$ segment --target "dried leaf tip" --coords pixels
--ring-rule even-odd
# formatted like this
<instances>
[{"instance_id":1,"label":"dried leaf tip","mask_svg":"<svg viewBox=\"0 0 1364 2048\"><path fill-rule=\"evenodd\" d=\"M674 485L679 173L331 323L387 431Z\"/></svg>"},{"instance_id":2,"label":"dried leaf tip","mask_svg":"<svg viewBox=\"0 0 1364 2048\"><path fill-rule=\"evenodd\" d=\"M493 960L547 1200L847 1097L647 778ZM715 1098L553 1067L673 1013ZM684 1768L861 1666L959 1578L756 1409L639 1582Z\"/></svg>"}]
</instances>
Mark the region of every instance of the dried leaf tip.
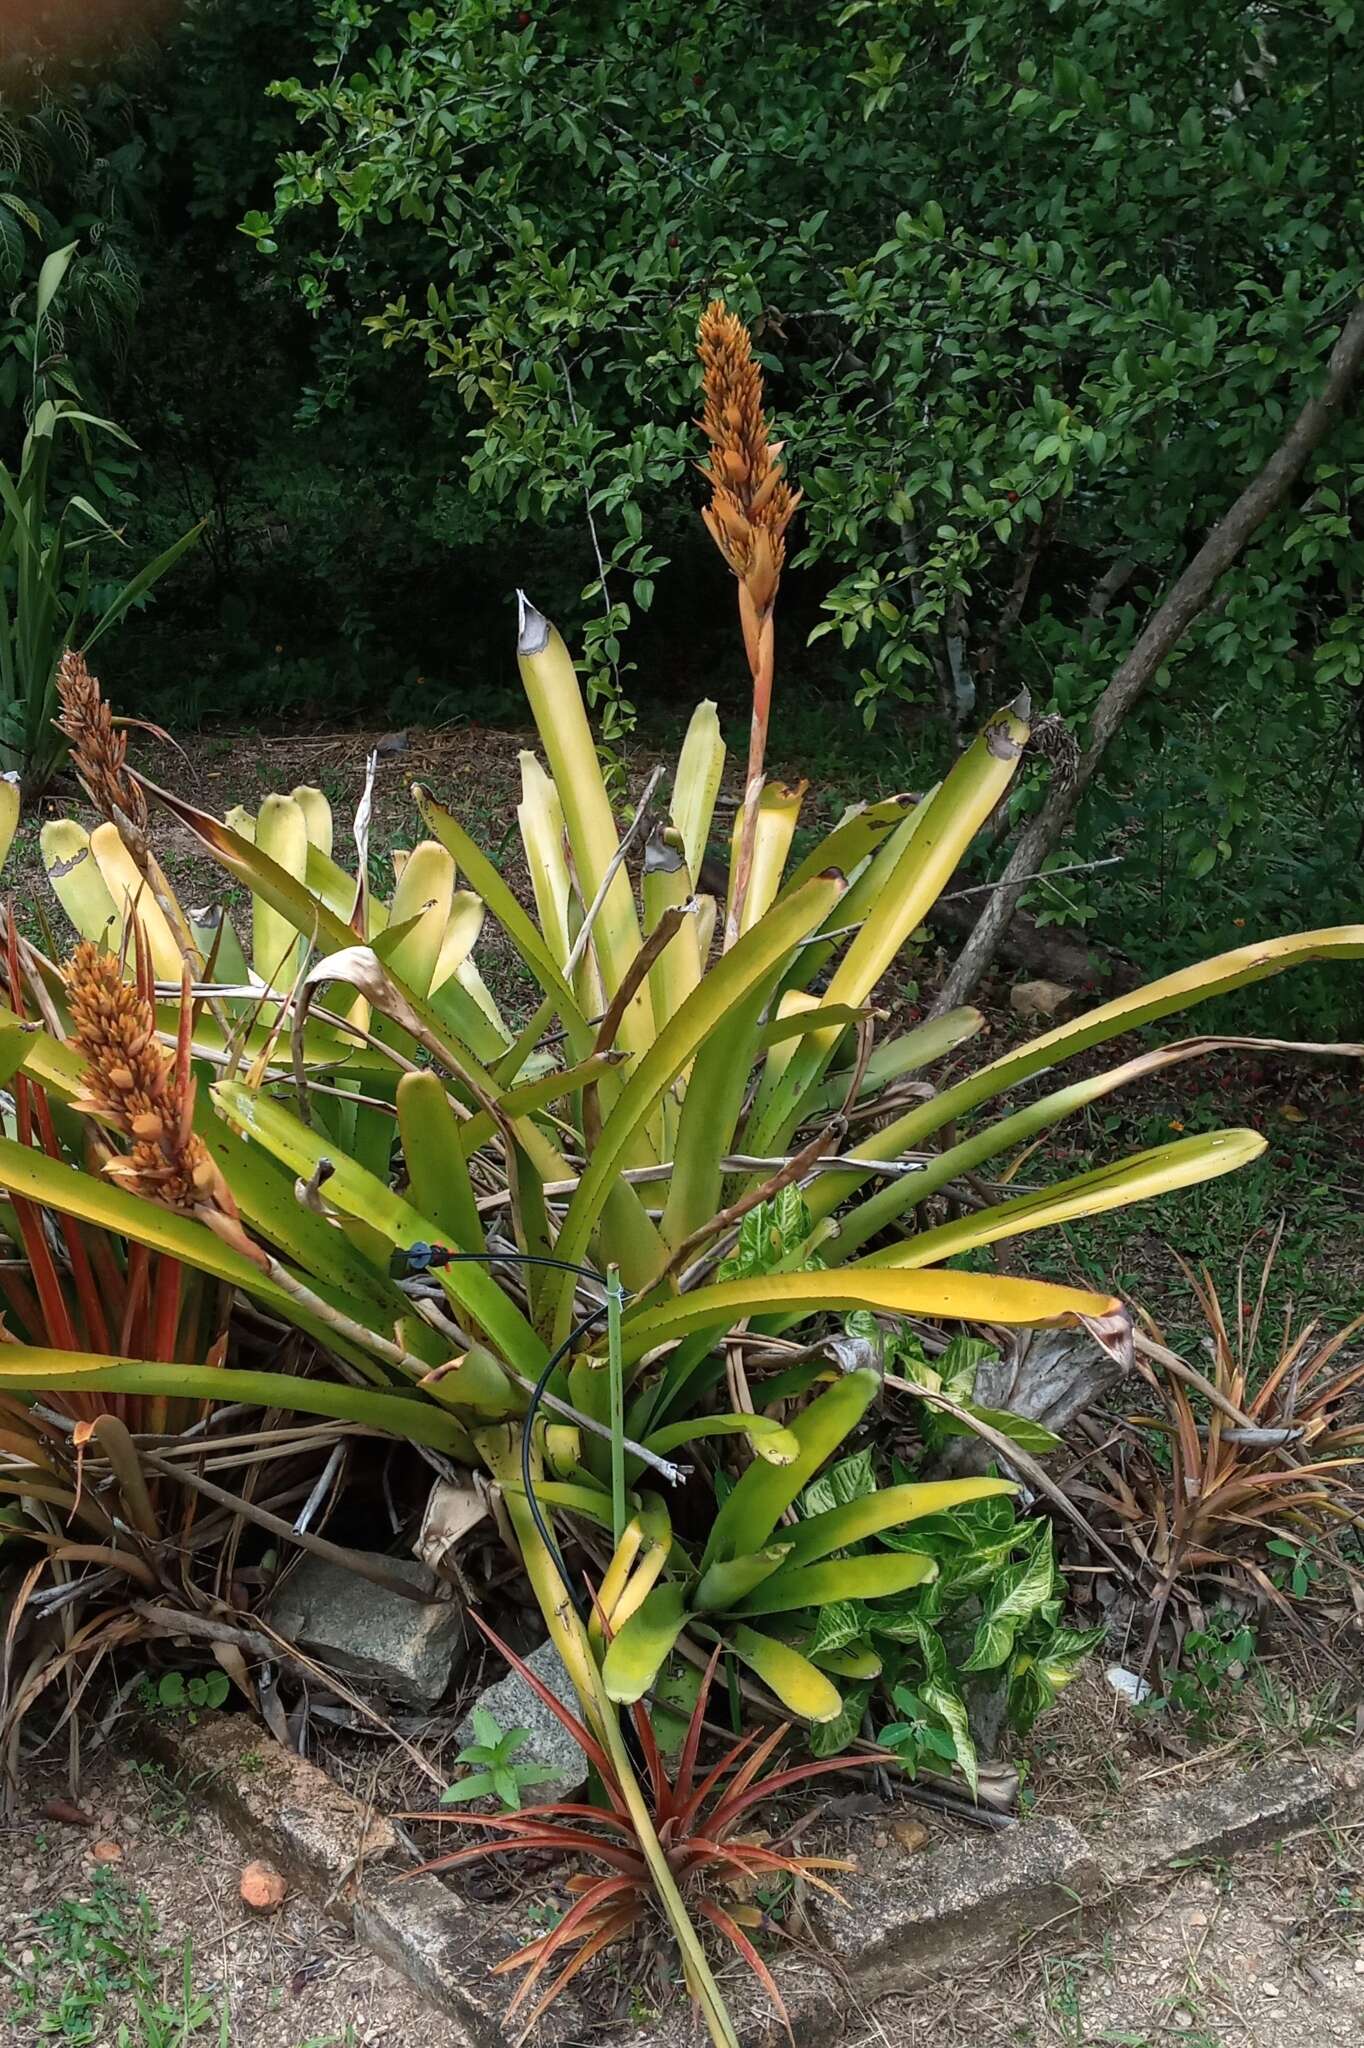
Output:
<instances>
[{"instance_id":1,"label":"dried leaf tip","mask_svg":"<svg viewBox=\"0 0 1364 2048\"><path fill-rule=\"evenodd\" d=\"M115 726L97 680L78 651L68 649L59 662L56 680L62 710L56 724L71 744L72 763L93 805L105 819L117 823L120 816L141 833L149 823L145 796L126 768L126 738Z\"/></svg>"},{"instance_id":2,"label":"dried leaf tip","mask_svg":"<svg viewBox=\"0 0 1364 2048\"><path fill-rule=\"evenodd\" d=\"M549 622L532 604L523 591L517 588L518 616L518 630L517 651L520 656L527 657L541 653L548 643L550 631Z\"/></svg>"},{"instance_id":3,"label":"dried leaf tip","mask_svg":"<svg viewBox=\"0 0 1364 2048\"><path fill-rule=\"evenodd\" d=\"M740 318L715 299L701 316L698 343L705 401L702 427L711 445L705 472L711 485L711 498L702 515L726 562L744 587L758 620L766 618L774 602L785 557L785 534L801 496L785 481L779 459L782 444L771 439L765 413L762 372L753 358L750 332Z\"/></svg>"}]
</instances>

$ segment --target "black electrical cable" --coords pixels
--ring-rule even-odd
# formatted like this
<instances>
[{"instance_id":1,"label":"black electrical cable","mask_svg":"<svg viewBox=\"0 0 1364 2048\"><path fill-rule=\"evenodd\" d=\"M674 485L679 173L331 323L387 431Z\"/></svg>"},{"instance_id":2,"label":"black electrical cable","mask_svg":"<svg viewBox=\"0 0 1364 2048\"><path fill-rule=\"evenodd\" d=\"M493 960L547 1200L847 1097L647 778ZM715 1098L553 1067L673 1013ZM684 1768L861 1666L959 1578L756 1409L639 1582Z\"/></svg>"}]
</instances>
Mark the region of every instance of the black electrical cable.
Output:
<instances>
[{"instance_id":1,"label":"black electrical cable","mask_svg":"<svg viewBox=\"0 0 1364 2048\"><path fill-rule=\"evenodd\" d=\"M584 1626L590 1618L586 1603L570 1578L535 1493L531 1465L534 1422L554 1371L584 1335L609 1314L609 1304L603 1303L579 1322L549 1357L530 1396L523 1424L521 1451L522 1484L531 1516L569 1599ZM608 1286L609 1282L593 1268L547 1256L508 1251L479 1254L456 1252L444 1246L419 1241L394 1255L393 1265L413 1276L456 1263L491 1265L497 1261L556 1269ZM623 1300L630 1298L622 1289Z\"/></svg>"},{"instance_id":2,"label":"black electrical cable","mask_svg":"<svg viewBox=\"0 0 1364 2048\"><path fill-rule=\"evenodd\" d=\"M568 1337L549 1357L530 1396L522 1430L521 1453L522 1486L533 1521L580 1621L586 1626L589 1620L589 1611L582 1596L571 1580L554 1539L546 1523L534 1489L531 1470L533 1427L536 1415L554 1370L582 1337L609 1314L607 1304L602 1304L576 1325Z\"/></svg>"},{"instance_id":3,"label":"black electrical cable","mask_svg":"<svg viewBox=\"0 0 1364 2048\"><path fill-rule=\"evenodd\" d=\"M428 1271L459 1263L495 1264L500 1262L543 1267L570 1273L606 1285L603 1276L590 1267L544 1255L536 1255L507 1250L478 1254L454 1251L442 1245L419 1241L394 1253L390 1270L416 1276Z\"/></svg>"}]
</instances>

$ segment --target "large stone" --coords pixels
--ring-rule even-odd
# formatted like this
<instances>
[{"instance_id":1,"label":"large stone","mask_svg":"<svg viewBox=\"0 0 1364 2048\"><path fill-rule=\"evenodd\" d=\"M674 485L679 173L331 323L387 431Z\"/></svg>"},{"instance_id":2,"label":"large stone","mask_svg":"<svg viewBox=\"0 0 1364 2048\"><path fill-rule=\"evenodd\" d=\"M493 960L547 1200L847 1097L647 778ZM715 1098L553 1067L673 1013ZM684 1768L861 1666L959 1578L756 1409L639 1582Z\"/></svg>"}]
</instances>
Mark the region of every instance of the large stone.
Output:
<instances>
[{"instance_id":1,"label":"large stone","mask_svg":"<svg viewBox=\"0 0 1364 2048\"><path fill-rule=\"evenodd\" d=\"M448 1598L408 1599L323 1558L308 1554L271 1601L269 1618L273 1626L297 1647L346 1678L393 1699L418 1706L433 1706L442 1696L466 1647L463 1607ZM428 1567L413 1560L383 1557L384 1570L408 1583L423 1595L435 1595L438 1583Z\"/></svg>"},{"instance_id":2,"label":"large stone","mask_svg":"<svg viewBox=\"0 0 1364 2048\"><path fill-rule=\"evenodd\" d=\"M491 1714L503 1733L515 1727L527 1729L527 1740L515 1753L513 1762L538 1764L554 1769L555 1779L527 1788L526 1804L552 1803L573 1798L586 1782L588 1766L582 1749L517 1671L513 1671L486 1689L474 1705ZM566 1671L553 1645L547 1641L525 1659L528 1667L569 1711L581 1720L581 1708ZM477 1742L472 1709L457 1731L456 1746L460 1750Z\"/></svg>"}]
</instances>

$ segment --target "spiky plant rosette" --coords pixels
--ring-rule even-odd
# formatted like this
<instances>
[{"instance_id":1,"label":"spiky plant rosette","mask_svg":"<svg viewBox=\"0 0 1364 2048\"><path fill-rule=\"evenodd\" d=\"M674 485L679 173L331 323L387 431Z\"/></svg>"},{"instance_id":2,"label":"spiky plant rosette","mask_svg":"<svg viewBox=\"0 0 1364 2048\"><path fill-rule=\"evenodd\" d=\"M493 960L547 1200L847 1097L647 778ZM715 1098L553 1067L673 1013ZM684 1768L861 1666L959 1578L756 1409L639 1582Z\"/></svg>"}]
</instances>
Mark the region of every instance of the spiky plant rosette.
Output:
<instances>
[{"instance_id":1,"label":"spiky plant rosette","mask_svg":"<svg viewBox=\"0 0 1364 2048\"><path fill-rule=\"evenodd\" d=\"M1335 1533L1364 1527L1364 1419L1359 1411L1364 1362L1346 1353L1364 1326L1364 1315L1326 1335L1315 1320L1294 1329L1289 1310L1279 1331L1266 1329L1266 1298L1283 1231L1280 1224L1254 1286L1248 1286L1243 1256L1230 1308L1208 1272L1177 1260L1206 1326L1207 1372L1186 1363L1151 1316L1143 1313L1135 1363L1156 1402L1155 1411L1127 1416L1128 1434L1092 1457L1095 1483L1088 1496L1118 1528L1156 1580L1146 1648L1151 1654L1170 1601L1198 1602L1202 1581L1224 1586L1230 1579L1281 1607L1285 1601L1268 1570L1274 1556L1333 1551Z\"/></svg>"},{"instance_id":2,"label":"spiky plant rosette","mask_svg":"<svg viewBox=\"0 0 1364 2048\"><path fill-rule=\"evenodd\" d=\"M717 1648L702 1678L673 1769L662 1757L648 1709L636 1704L632 1716L653 1823L684 1901L752 1970L790 2034L789 2017L777 1983L752 1937L758 1931L781 1933L780 1926L752 1901L755 1891L798 1879L838 1901L841 1896L823 1873L854 1870L851 1859L793 1853L790 1827L775 1837L758 1825L758 1809L796 1793L814 1777L895 1759L865 1753L777 1766L791 1723L743 1735L708 1766L700 1760L707 1706L718 1658ZM506 2018L518 2015L553 1964L563 1965L525 2018L519 2044L576 1975L608 1947L646 1933L657 1914L656 1895L617 1772L602 1744L480 1617L474 1616L483 1632L579 1745L601 1785L604 1805L562 1801L496 1815L435 1811L404 1818L482 1831L488 1837L434 1858L406 1876L447 1871L481 1860L524 1854L559 1856L576 1866L565 1882L573 1901L555 1927L492 1966L495 1976L524 1972Z\"/></svg>"}]
</instances>

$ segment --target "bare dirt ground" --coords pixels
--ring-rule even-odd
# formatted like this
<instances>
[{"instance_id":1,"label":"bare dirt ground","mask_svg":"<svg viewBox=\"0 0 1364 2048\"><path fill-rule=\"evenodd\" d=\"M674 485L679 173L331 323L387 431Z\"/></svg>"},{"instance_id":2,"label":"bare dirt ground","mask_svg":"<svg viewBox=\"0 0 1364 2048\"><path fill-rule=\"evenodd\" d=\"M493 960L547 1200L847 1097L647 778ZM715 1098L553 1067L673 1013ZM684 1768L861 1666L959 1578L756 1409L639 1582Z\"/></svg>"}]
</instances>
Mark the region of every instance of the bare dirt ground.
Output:
<instances>
[{"instance_id":1,"label":"bare dirt ground","mask_svg":"<svg viewBox=\"0 0 1364 2048\"><path fill-rule=\"evenodd\" d=\"M401 1980L298 1890L272 1915L253 1914L238 1897L243 1853L209 1808L150 1767L108 1760L89 1773L79 1799L93 1826L74 1826L43 1817L43 1802L66 1791L61 1771L26 1776L20 1821L3 1830L0 1865L0 2043L15 2048L52 2041L131 2048L431 2048L440 2022Z\"/></svg>"},{"instance_id":2,"label":"bare dirt ground","mask_svg":"<svg viewBox=\"0 0 1364 2048\"><path fill-rule=\"evenodd\" d=\"M80 1829L41 1817L42 1801L63 1789L59 1772L26 1786L26 1818L6 1833L0 1876L0 2044L32 2048L51 2040L135 2048L425 2048L440 2040L440 2020L391 1972L296 1891L275 1916L253 1916L237 1897L242 1853L211 1812L156 1773L126 1762L102 1764L86 1781L80 1802L95 1825ZM1036 1930L1011 1958L985 1971L973 1970L860 2013L846 2037L848 2048L1155 2048L1177 2040L1196 2048L1332 2048L1364 2037L1364 1823L1338 1831L1327 1829L1226 1865L1197 1866L1129 1893L1102 1910Z\"/></svg>"},{"instance_id":3,"label":"bare dirt ground","mask_svg":"<svg viewBox=\"0 0 1364 2048\"><path fill-rule=\"evenodd\" d=\"M1194 2048L1327 2048L1364 2039L1364 1823L1319 1830L1223 1864L1200 1860L1117 1896L1105 1906L1035 1929L999 1967L946 1979L928 1994L879 2002L856 2048L1100 2048L1160 2048L1179 2040ZM1100 1658L1089 1663L1027 1745L1024 1798L1032 1814L1069 1819L1083 1830L1112 1825L1115 1810L1131 1801L1147 1804L1241 1768L1322 1758L1324 1744L1355 1739L1358 1726L1337 1664L1293 1642L1261 1658L1256 1678L1228 1706L1204 1743L1189 1747L1177 1729L1133 1716L1105 1681Z\"/></svg>"}]
</instances>

